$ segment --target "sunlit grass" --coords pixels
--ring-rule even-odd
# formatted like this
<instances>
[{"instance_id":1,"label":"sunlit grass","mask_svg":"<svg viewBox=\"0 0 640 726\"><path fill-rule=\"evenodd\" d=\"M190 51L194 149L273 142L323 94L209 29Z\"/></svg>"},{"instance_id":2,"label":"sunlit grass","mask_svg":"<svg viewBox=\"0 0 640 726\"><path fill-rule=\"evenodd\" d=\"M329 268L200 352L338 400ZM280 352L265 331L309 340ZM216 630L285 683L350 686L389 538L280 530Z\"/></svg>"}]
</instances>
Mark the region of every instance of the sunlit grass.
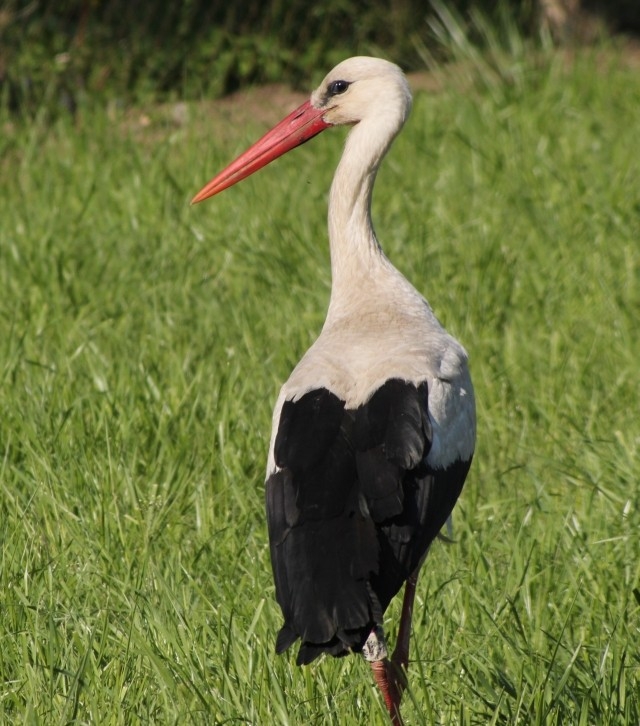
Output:
<instances>
[{"instance_id":1,"label":"sunlit grass","mask_svg":"<svg viewBox=\"0 0 640 726\"><path fill-rule=\"evenodd\" d=\"M51 127L7 124L2 139L0 278L0 536L0 721L21 723L119 723L385 724L386 718L366 665L357 658L324 660L302 670L272 652L280 619L270 574L263 507L263 473L276 390L322 326L329 286L324 200L344 134L325 134L229 192L194 209L187 205L192 193L263 128L239 128L234 142L195 106L186 125L161 124L134 130L117 115L92 110ZM406 717L411 724L637 724L640 720L640 560L638 371L640 303L639 75L610 60L606 73L595 59L578 57L571 66L554 57L482 84L456 83L437 95L418 95L410 122L381 172L374 201L375 226L389 256L427 296L439 316L469 349L478 399L479 442L471 475L455 515L455 545L434 548L419 585ZM392 606L387 627L394 638L398 607Z\"/></svg>"}]
</instances>

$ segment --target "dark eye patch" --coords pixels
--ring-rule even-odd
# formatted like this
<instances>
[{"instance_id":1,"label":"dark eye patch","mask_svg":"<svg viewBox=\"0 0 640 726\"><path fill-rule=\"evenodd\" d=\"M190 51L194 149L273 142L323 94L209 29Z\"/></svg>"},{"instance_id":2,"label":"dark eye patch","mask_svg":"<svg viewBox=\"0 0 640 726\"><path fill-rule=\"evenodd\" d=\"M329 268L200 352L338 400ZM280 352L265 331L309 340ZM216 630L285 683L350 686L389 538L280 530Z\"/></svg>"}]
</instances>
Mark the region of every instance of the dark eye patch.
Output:
<instances>
[{"instance_id":1,"label":"dark eye patch","mask_svg":"<svg viewBox=\"0 0 640 726\"><path fill-rule=\"evenodd\" d=\"M328 86L328 95L331 96L339 95L345 92L349 88L350 84L348 81L342 80L338 80L331 82Z\"/></svg>"}]
</instances>

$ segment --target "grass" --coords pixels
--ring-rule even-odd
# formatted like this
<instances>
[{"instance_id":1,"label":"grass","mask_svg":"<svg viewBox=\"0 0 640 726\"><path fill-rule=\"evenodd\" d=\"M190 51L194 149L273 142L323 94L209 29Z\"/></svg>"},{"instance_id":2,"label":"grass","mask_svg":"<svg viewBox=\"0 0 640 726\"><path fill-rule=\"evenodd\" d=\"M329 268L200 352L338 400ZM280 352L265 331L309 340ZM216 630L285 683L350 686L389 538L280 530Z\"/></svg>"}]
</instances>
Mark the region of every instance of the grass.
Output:
<instances>
[{"instance_id":1,"label":"grass","mask_svg":"<svg viewBox=\"0 0 640 726\"><path fill-rule=\"evenodd\" d=\"M322 325L329 285L324 199L344 134L325 134L224 195L197 208L188 207L190 195L264 128L256 123L226 128L209 106L192 106L188 123L177 126L150 110L151 124L136 125L121 111L84 110L75 121L5 123L0 140L0 289L0 723L386 724L386 717L366 665L359 659L325 660L302 670L272 652L279 620L268 561L262 485L272 406L277 389ZM610 51L602 55L519 60L512 73L477 75L463 67L440 94L418 94L412 117L381 172L374 201L375 224L388 254L428 297L439 316L469 349L478 400L479 438L476 459L455 516L456 545L435 547L420 580L405 714L409 724L637 724L640 720L640 555L638 374L640 303L640 123L637 110L640 77ZM392 640L399 608L396 602L387 615Z\"/></svg>"}]
</instances>

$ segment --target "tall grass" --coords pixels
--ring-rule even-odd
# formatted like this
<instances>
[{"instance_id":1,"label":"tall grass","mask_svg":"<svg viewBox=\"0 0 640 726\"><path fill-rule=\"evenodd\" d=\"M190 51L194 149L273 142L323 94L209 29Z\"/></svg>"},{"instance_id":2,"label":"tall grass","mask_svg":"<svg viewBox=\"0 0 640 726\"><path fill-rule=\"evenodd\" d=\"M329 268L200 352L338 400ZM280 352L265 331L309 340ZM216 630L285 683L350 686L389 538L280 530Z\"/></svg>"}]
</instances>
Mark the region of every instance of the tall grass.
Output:
<instances>
[{"instance_id":1,"label":"tall grass","mask_svg":"<svg viewBox=\"0 0 640 726\"><path fill-rule=\"evenodd\" d=\"M387 720L365 663L355 657L296 668L291 657L273 656L278 617L268 561L262 485L272 406L280 383L321 327L330 285L325 228L325 195L344 136L327 133L221 197L193 209L187 203L194 191L262 129L257 123L231 130L216 109L193 106L187 124L177 127L158 110L142 126L120 112L85 111L76 120L20 127L4 121L1 145L0 340L0 721L9 723L123 723L382 724ZM455 515L455 545L434 548L420 581L405 711L410 724L638 724L640 718L640 557L638 372L640 303L640 122L637 110L640 79L607 50L595 57L520 59L517 73L482 82L467 77L435 95L417 94L413 115L380 174L373 206L377 230L390 257L428 297L440 318L470 351L479 409L477 459ZM393 639L399 610L393 605L386 625Z\"/></svg>"}]
</instances>

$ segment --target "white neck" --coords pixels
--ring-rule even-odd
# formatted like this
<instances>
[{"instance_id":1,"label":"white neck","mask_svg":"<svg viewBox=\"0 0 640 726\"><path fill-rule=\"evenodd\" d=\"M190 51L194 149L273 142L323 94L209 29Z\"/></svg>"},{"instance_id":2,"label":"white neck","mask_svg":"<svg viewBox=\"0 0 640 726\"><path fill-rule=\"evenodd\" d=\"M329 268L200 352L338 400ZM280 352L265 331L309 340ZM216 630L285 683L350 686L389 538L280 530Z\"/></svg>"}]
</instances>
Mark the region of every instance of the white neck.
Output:
<instances>
[{"instance_id":1,"label":"white neck","mask_svg":"<svg viewBox=\"0 0 640 726\"><path fill-rule=\"evenodd\" d=\"M328 218L332 277L332 288L328 319L345 312L356 288L361 296L363 291L379 282L380 274L390 270L396 271L385 256L376 238L371 221L371 202L373 187L380 162L404 122L404 117L394 116L361 121L354 127L347 138L344 151L333 180L330 193Z\"/></svg>"}]
</instances>

